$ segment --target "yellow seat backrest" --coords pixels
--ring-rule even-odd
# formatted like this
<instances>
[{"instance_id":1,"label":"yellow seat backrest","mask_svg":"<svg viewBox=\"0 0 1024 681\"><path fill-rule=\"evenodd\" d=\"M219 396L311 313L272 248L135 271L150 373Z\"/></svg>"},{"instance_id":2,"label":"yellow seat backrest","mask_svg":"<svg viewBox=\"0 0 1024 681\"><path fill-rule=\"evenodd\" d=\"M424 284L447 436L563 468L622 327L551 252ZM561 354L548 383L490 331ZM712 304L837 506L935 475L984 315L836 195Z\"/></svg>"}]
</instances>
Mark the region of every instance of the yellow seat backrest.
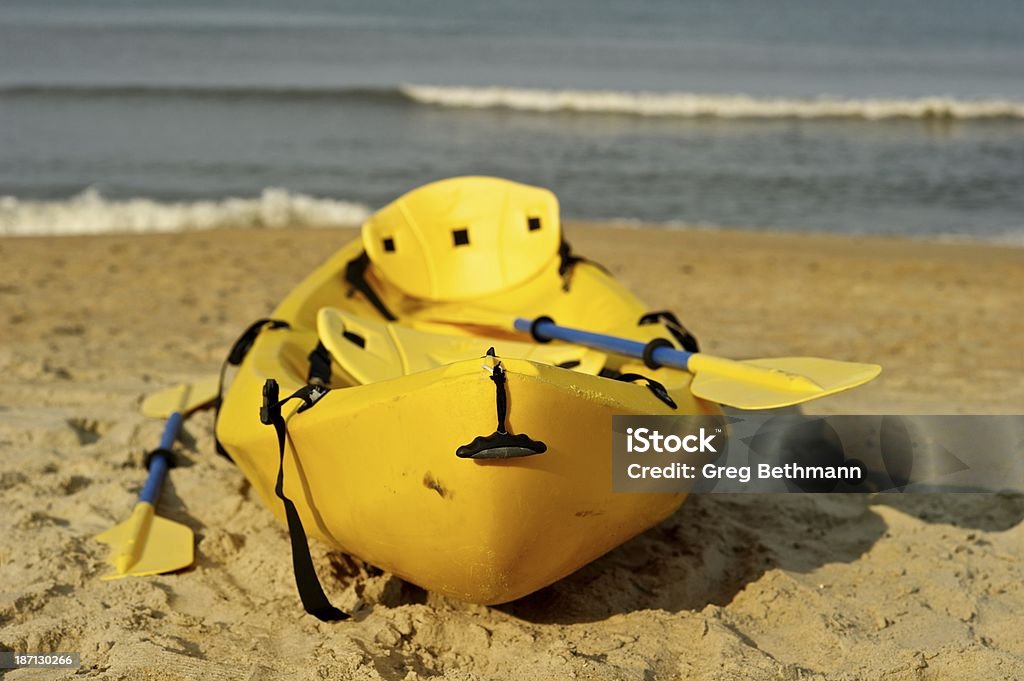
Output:
<instances>
[{"instance_id":1,"label":"yellow seat backrest","mask_svg":"<svg viewBox=\"0 0 1024 681\"><path fill-rule=\"evenodd\" d=\"M553 365L574 362L574 370L596 375L604 365L606 357L603 353L568 344L541 345L529 342L439 334L410 328L402 325L364 319L332 307L324 307L318 312L317 329L321 342L341 368L361 385L392 379L459 361L484 356L488 348L494 346L498 357L526 359Z\"/></svg>"},{"instance_id":2,"label":"yellow seat backrest","mask_svg":"<svg viewBox=\"0 0 1024 681\"><path fill-rule=\"evenodd\" d=\"M558 202L554 194L545 189L497 178L470 176L441 180L408 192L370 217L361 229L364 247L376 271L406 295L430 301L458 301L476 298L514 287L535 276L557 256L561 237Z\"/></svg>"}]
</instances>

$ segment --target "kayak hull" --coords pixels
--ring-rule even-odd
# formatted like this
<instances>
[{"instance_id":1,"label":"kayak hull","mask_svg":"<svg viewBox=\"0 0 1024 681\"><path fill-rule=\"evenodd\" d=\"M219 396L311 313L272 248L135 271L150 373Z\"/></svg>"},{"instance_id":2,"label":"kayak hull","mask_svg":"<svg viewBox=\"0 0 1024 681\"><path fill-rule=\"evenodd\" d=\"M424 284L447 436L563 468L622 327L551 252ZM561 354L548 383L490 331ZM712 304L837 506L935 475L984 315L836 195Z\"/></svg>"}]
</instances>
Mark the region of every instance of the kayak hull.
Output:
<instances>
[{"instance_id":1,"label":"kayak hull","mask_svg":"<svg viewBox=\"0 0 1024 681\"><path fill-rule=\"evenodd\" d=\"M612 494L611 433L612 415L699 415L720 413L717 406L693 397L686 372L622 365L664 383L677 408L671 408L642 383L621 381L528 360L498 357L506 373L507 430L546 444L546 452L522 458L479 460L456 457L457 448L496 430L496 388L484 359L490 341L480 338L479 356L384 381L359 386L335 366L331 392L301 413L295 400L286 406L287 440L284 461L285 491L298 510L307 534L427 589L467 602L495 604L517 599L562 578L673 513L685 499L683 494ZM217 431L219 439L267 505L283 521L283 505L274 492L279 456L275 430L259 422L260 396L265 379L277 379L283 397L305 384L309 352L316 346L315 311L325 304L346 305L356 314L374 315L358 297L349 296L339 274L355 250L349 247L312 275L274 313L291 327L263 330L237 373L222 406ZM633 338L665 336L662 327L635 327L643 305L610 278L588 265L587 275L614 287L610 299L629 303L621 317L632 317ZM600 323L590 320L589 327L613 328L619 319L602 314ZM518 306L543 310L543 300ZM585 325L589 320L577 318L564 321Z\"/></svg>"}]
</instances>

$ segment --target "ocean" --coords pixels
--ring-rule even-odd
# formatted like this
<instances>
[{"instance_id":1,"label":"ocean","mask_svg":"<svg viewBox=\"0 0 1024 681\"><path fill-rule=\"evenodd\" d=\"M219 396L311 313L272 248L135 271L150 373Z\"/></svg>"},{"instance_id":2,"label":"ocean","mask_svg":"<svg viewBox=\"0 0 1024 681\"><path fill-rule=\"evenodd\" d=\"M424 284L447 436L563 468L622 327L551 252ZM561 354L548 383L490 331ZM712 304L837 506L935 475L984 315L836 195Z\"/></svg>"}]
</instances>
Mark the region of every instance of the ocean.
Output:
<instances>
[{"instance_id":1,"label":"ocean","mask_svg":"<svg viewBox=\"0 0 1024 681\"><path fill-rule=\"evenodd\" d=\"M1024 9L1017 0L952 1L684 0L482 2L439 0L429 3L305 0L288 3L229 0L5 0L0 15L0 234L41 234L358 223L370 211L421 183L457 174L491 174L549 187L559 195L565 218L632 222L928 236L944 235L1024 243Z\"/></svg>"}]
</instances>

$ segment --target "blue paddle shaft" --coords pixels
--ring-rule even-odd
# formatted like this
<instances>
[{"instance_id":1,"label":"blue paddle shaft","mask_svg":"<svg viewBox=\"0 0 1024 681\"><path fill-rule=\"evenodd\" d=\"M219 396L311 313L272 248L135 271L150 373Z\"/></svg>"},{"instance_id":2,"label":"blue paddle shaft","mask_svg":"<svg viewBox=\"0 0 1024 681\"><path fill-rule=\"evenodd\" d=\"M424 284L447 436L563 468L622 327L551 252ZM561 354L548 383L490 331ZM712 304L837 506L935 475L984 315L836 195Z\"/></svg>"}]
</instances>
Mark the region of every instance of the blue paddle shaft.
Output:
<instances>
[{"instance_id":1,"label":"blue paddle shaft","mask_svg":"<svg viewBox=\"0 0 1024 681\"><path fill-rule=\"evenodd\" d=\"M167 419L160 442L158 451L150 460L149 471L146 481L139 495L139 501L155 505L158 498L169 467L169 461L167 455L158 452L164 450L170 451L176 441L184 416L179 412L174 412Z\"/></svg>"},{"instance_id":2,"label":"blue paddle shaft","mask_svg":"<svg viewBox=\"0 0 1024 681\"><path fill-rule=\"evenodd\" d=\"M523 318L517 318L514 323L514 328L518 331L526 333L534 333L542 339L560 340L595 349L635 358L643 358L646 345L641 342L619 337L564 327L545 320L537 322ZM693 353L668 347L656 347L650 356L657 364L687 370L688 362Z\"/></svg>"}]
</instances>

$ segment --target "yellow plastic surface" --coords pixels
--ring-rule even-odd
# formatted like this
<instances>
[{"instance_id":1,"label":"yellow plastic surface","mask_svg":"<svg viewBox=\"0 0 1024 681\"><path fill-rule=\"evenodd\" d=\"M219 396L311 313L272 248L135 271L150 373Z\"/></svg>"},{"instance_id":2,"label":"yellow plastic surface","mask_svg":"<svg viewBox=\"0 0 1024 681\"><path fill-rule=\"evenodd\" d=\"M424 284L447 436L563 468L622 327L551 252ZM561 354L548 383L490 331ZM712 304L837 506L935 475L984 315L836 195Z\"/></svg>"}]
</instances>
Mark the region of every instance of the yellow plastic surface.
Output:
<instances>
[{"instance_id":1,"label":"yellow plastic surface","mask_svg":"<svg viewBox=\"0 0 1024 681\"><path fill-rule=\"evenodd\" d=\"M289 405L284 489L295 504L309 535L428 589L465 601L490 604L516 599L560 579L674 512L685 498L682 494L611 494L611 416L618 414L719 414L719 408L690 394L691 374L667 368L651 370L624 358L553 344L520 359L524 337L461 316L459 324L438 324L465 307L491 319L548 315L566 325L625 336L644 342L669 335L663 326L636 324L648 307L598 267L585 262L574 265L569 290L564 290L553 237L542 250L547 254L513 276L493 267L462 285L451 271L440 285L429 270L397 283L375 253L366 279L399 321L389 326L361 294L352 294L344 279L345 265L363 251L364 241L351 242L299 285L271 315L289 322L291 328L262 331L226 393L217 428L219 438L266 505L283 520L282 504L273 492L279 459L274 429L259 423L258 404L265 379L277 379L283 396L306 384L311 349L349 329L366 339L366 351L353 344L333 355L331 391L312 408L297 414ZM546 443L544 454L514 459L480 461L455 457L455 449L495 430L495 385L480 356L494 345L507 373L508 429ZM641 382L628 383L594 375L601 368L638 371L665 385L679 408L672 411ZM554 204L540 194L539 206L519 210L522 218L536 211L550 220L532 234L557 226ZM396 234L378 214L363 231L370 240ZM434 223L446 240L461 217ZM575 369L557 368L563 357L582 361ZM451 197L461 203L476 195L462 190ZM498 205L478 198L473 212ZM472 298L462 304L446 301L449 296ZM455 202L449 215L463 216ZM340 314L320 312L335 307Z\"/></svg>"},{"instance_id":2,"label":"yellow plastic surface","mask_svg":"<svg viewBox=\"0 0 1024 681\"><path fill-rule=\"evenodd\" d=\"M332 307L324 307L318 313L318 333L321 341L334 359L345 371L362 384L397 378L403 375L429 370L459 361L484 356L491 347L502 357L527 359L553 365L572 364L576 371L596 375L604 365L606 356L602 353L571 344L536 344L502 338L483 339L475 337L421 331L401 325L368 320ZM345 337L346 332L357 337L359 341Z\"/></svg>"},{"instance_id":3,"label":"yellow plastic surface","mask_svg":"<svg viewBox=\"0 0 1024 681\"><path fill-rule=\"evenodd\" d=\"M153 505L147 502L138 502L127 520L96 536L97 540L112 546L108 560L116 571L101 577L107 580L130 576L143 576L166 573L185 568L192 564L194 559L194 542L192 528L156 515Z\"/></svg>"},{"instance_id":4,"label":"yellow plastic surface","mask_svg":"<svg viewBox=\"0 0 1024 681\"><path fill-rule=\"evenodd\" d=\"M319 337L335 362L359 384L368 384L400 377L405 373L402 353L394 338L389 324L362 319L331 307L324 307L319 311L317 325ZM363 347L345 337L346 332L362 339Z\"/></svg>"},{"instance_id":5,"label":"yellow plastic surface","mask_svg":"<svg viewBox=\"0 0 1024 681\"><path fill-rule=\"evenodd\" d=\"M857 363L810 357L795 357L740 360L730 360L697 353L689 359L689 368L694 374L690 391L703 399L738 408L763 410L789 406L837 393L864 384L879 375L881 367L874 364Z\"/></svg>"},{"instance_id":6,"label":"yellow plastic surface","mask_svg":"<svg viewBox=\"0 0 1024 681\"><path fill-rule=\"evenodd\" d=\"M173 412L187 413L213 402L217 396L220 376L216 374L200 378L193 382L179 384L156 392L149 395L144 399L141 409L144 415L151 418L168 418Z\"/></svg>"},{"instance_id":7,"label":"yellow plastic surface","mask_svg":"<svg viewBox=\"0 0 1024 681\"><path fill-rule=\"evenodd\" d=\"M518 285L532 277L556 257L560 241L560 228L557 198L548 190L492 177L461 177L437 181L409 192L374 214L362 228L363 243L372 263L385 278L407 295L431 301L457 301L483 296Z\"/></svg>"}]
</instances>

